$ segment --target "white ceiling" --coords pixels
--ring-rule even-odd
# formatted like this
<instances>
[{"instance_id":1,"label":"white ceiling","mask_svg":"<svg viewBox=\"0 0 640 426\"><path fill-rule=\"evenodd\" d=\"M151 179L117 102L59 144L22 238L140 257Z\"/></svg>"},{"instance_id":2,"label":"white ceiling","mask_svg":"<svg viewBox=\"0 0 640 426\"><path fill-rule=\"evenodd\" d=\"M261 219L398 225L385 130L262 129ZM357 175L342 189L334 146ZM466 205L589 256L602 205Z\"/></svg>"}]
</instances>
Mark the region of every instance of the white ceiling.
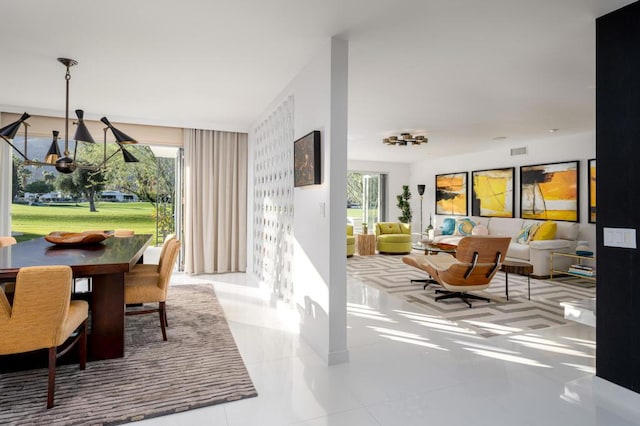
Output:
<instances>
[{"instance_id":1,"label":"white ceiling","mask_svg":"<svg viewBox=\"0 0 640 426\"><path fill-rule=\"evenodd\" d=\"M68 57L80 61L71 71L71 109L83 108L87 118L97 119L104 115L116 122L245 131L326 41L335 34L350 41L349 74L349 155L350 159L410 162L425 157L547 137L593 130L595 110L595 18L632 2L628 0L304 0L111 0L106 3L82 0L24 0L3 2L0 51L5 60L0 79L0 110L50 115L64 115L64 68L55 58ZM428 136L430 143L417 147L384 146L381 138L404 131ZM502 142L492 140L497 136L508 137ZM548 129L561 129L552 135Z\"/></svg>"}]
</instances>

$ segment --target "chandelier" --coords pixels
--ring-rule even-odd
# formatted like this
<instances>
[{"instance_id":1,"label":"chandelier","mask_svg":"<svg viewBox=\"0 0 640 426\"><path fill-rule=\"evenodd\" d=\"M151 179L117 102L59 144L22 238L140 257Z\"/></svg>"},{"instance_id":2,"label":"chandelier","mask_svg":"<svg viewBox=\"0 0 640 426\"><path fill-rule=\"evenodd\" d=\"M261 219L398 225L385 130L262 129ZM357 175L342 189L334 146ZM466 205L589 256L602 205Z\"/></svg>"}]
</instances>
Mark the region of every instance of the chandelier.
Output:
<instances>
[{"instance_id":1,"label":"chandelier","mask_svg":"<svg viewBox=\"0 0 640 426\"><path fill-rule=\"evenodd\" d=\"M391 136L383 139L383 143L387 145L393 145L406 146L410 144L413 145L417 145L424 144L428 143L428 139L424 136L413 136L408 133L401 133L400 137L395 136Z\"/></svg>"},{"instance_id":2,"label":"chandelier","mask_svg":"<svg viewBox=\"0 0 640 426\"><path fill-rule=\"evenodd\" d=\"M31 117L26 111L18 120L0 129L0 137L12 147L24 160L24 165L47 166L54 166L59 172L68 174L78 169L100 170L117 152L122 152L124 161L128 163L138 161L132 154L125 149L123 145L136 143L138 142L113 126L106 117L102 117L100 121L106 125L104 129L104 154L103 161L96 165L85 164L77 161L76 156L79 142L96 144L84 121L84 111L79 109L75 111L77 118L77 126L74 138L75 142L72 158L70 157L69 146L69 83L71 78L69 68L78 64L76 60L65 58L57 58L66 68L65 76L66 84L64 150L61 156L58 141L59 130L52 130L53 139L50 147L43 161L28 158L28 142L27 133L28 125L25 121ZM111 130L119 149L107 158L106 139L107 130ZM12 142L22 124L24 128L24 147L23 152Z\"/></svg>"}]
</instances>

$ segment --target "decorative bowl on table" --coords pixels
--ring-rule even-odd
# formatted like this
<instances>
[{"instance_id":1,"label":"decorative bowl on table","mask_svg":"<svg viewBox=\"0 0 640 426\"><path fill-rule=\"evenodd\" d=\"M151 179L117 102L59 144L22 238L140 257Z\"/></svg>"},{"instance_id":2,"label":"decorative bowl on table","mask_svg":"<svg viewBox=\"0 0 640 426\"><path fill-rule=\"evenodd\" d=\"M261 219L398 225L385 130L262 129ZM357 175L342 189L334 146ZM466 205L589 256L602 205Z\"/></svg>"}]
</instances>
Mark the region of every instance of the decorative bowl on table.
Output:
<instances>
[{"instance_id":1,"label":"decorative bowl on table","mask_svg":"<svg viewBox=\"0 0 640 426\"><path fill-rule=\"evenodd\" d=\"M78 233L63 231L55 231L44 237L47 242L58 245L87 245L99 243L112 236L112 233L100 231L87 231Z\"/></svg>"}]
</instances>

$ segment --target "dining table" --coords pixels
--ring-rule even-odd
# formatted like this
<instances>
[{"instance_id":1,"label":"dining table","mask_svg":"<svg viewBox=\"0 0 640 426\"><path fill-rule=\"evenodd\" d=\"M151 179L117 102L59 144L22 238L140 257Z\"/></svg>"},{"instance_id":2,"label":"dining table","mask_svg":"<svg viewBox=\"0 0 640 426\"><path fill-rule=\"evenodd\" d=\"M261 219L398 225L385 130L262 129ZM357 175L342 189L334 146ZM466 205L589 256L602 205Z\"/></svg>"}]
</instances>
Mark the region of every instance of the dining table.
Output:
<instances>
[{"instance_id":1,"label":"dining table","mask_svg":"<svg viewBox=\"0 0 640 426\"><path fill-rule=\"evenodd\" d=\"M127 237L111 237L95 244L71 245L58 245L50 243L43 238L39 238L0 248L0 282L14 281L20 268L31 266L67 265L71 267L74 278L91 278L91 291L88 296L90 307L90 323L88 349L89 360L100 360L124 357L125 341L124 336L125 322L124 283L126 273L132 270L136 263L142 262L144 252L152 240L152 235L138 234ZM42 282L42 290L47 291L47 282Z\"/></svg>"}]
</instances>

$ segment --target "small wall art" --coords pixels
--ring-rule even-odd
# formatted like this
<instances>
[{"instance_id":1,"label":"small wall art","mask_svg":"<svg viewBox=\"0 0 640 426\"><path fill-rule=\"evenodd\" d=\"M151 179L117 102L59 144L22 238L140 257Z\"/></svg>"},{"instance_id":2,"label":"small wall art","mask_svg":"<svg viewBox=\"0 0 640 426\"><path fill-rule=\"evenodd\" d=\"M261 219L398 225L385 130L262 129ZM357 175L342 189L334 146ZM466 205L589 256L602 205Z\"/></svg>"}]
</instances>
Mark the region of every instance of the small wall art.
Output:
<instances>
[{"instance_id":1,"label":"small wall art","mask_svg":"<svg viewBox=\"0 0 640 426\"><path fill-rule=\"evenodd\" d=\"M437 215L458 215L465 216L468 214L467 191L467 186L468 172L459 172L461 173L440 174L435 177L436 182L435 186L436 190L435 198L436 202L435 210Z\"/></svg>"},{"instance_id":2,"label":"small wall art","mask_svg":"<svg viewBox=\"0 0 640 426\"><path fill-rule=\"evenodd\" d=\"M321 183L321 131L313 131L308 134L298 139L294 143L294 187L298 187L317 184Z\"/></svg>"},{"instance_id":3,"label":"small wall art","mask_svg":"<svg viewBox=\"0 0 640 426\"><path fill-rule=\"evenodd\" d=\"M569 161L554 163L524 166L520 167L520 195L521 217L525 219L558 220L575 222L579 222L579 190L579 161Z\"/></svg>"},{"instance_id":4,"label":"small wall art","mask_svg":"<svg viewBox=\"0 0 640 426\"><path fill-rule=\"evenodd\" d=\"M513 218L515 208L514 185L514 179L515 167L507 168L472 171L472 191L471 210L473 216L494 217L502 217Z\"/></svg>"}]
</instances>

